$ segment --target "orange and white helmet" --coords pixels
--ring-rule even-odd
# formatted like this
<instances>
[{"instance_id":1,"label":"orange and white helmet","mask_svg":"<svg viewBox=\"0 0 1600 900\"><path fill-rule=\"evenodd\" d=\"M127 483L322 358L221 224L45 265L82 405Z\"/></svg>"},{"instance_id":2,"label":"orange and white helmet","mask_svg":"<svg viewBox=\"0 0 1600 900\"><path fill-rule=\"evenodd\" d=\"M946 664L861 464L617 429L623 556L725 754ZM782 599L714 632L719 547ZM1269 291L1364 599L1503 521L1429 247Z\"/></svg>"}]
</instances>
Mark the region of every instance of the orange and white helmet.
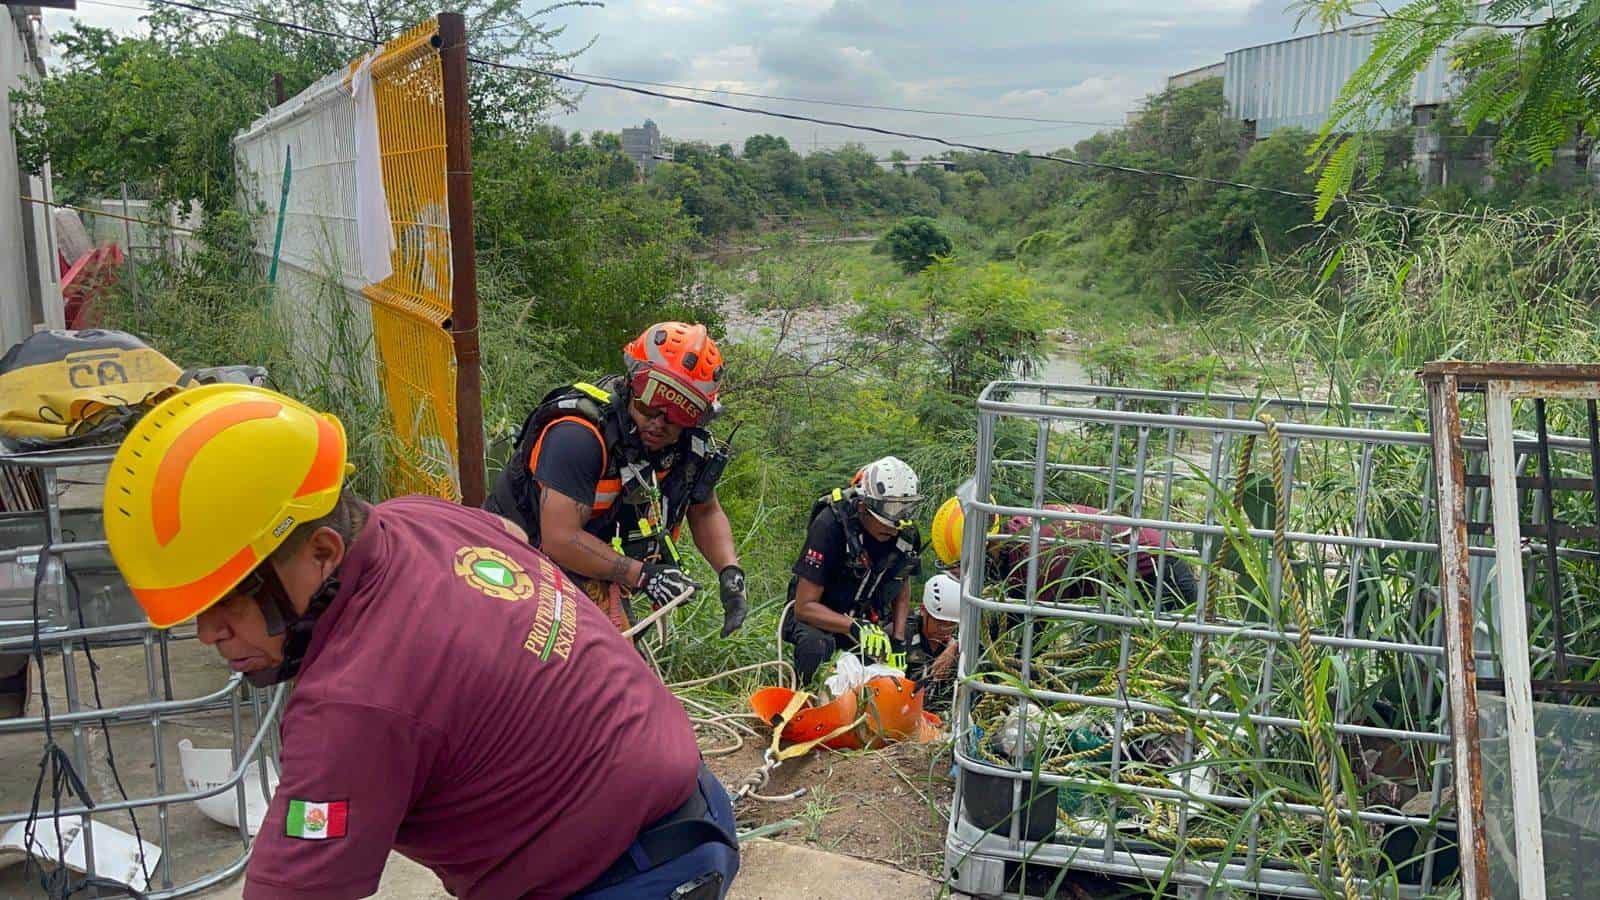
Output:
<instances>
[{"instance_id":1,"label":"orange and white helmet","mask_svg":"<svg viewBox=\"0 0 1600 900\"><path fill-rule=\"evenodd\" d=\"M131 429L113 460L104 489L105 530L111 556L154 627L168 628L193 618L225 597L275 550L298 524L325 516L337 503L346 473L347 441L341 422L279 393L248 385L214 384L178 392L151 410Z\"/></svg>"},{"instance_id":2,"label":"orange and white helmet","mask_svg":"<svg viewBox=\"0 0 1600 900\"><path fill-rule=\"evenodd\" d=\"M720 350L702 325L677 322L661 322L651 326L624 347L623 354L633 398L650 408L663 411L673 423L683 427L695 427L707 420L716 407L723 363Z\"/></svg>"}]
</instances>

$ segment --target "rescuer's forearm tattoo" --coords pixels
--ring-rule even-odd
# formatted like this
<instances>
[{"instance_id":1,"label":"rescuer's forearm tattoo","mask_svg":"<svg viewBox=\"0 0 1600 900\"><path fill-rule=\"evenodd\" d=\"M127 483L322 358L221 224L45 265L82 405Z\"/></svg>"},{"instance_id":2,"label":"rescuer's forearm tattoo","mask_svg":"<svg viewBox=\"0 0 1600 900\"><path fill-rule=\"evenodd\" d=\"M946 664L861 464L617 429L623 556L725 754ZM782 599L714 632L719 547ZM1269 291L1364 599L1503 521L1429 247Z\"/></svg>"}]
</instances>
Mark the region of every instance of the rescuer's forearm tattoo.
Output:
<instances>
[{"instance_id":1,"label":"rescuer's forearm tattoo","mask_svg":"<svg viewBox=\"0 0 1600 900\"><path fill-rule=\"evenodd\" d=\"M630 562L629 558L617 556L613 564L607 580L621 584L625 584Z\"/></svg>"},{"instance_id":2,"label":"rescuer's forearm tattoo","mask_svg":"<svg viewBox=\"0 0 1600 900\"><path fill-rule=\"evenodd\" d=\"M612 582L627 585L629 569L633 563L630 559L613 551L594 535L580 529L565 541L565 545L572 550L594 561L594 565L582 567L583 573L594 577L600 577ZM578 502L575 506L580 521L587 521L593 506Z\"/></svg>"}]
</instances>

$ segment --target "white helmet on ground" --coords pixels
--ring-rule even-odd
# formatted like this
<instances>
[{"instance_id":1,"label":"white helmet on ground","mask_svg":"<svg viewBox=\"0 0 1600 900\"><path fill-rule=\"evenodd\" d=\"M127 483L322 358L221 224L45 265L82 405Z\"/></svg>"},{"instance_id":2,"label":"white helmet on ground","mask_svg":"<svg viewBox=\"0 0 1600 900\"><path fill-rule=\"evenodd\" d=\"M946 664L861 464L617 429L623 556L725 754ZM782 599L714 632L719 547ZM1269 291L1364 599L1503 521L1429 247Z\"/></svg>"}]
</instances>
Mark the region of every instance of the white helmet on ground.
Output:
<instances>
[{"instance_id":1,"label":"white helmet on ground","mask_svg":"<svg viewBox=\"0 0 1600 900\"><path fill-rule=\"evenodd\" d=\"M946 622L959 623L961 591L959 582L949 574L941 572L935 575L926 582L923 595L923 607L933 618Z\"/></svg>"},{"instance_id":2,"label":"white helmet on ground","mask_svg":"<svg viewBox=\"0 0 1600 900\"><path fill-rule=\"evenodd\" d=\"M886 456L867 465L857 474L855 482L868 510L886 523L897 524L914 516L921 501L918 477L908 464L893 456Z\"/></svg>"}]
</instances>

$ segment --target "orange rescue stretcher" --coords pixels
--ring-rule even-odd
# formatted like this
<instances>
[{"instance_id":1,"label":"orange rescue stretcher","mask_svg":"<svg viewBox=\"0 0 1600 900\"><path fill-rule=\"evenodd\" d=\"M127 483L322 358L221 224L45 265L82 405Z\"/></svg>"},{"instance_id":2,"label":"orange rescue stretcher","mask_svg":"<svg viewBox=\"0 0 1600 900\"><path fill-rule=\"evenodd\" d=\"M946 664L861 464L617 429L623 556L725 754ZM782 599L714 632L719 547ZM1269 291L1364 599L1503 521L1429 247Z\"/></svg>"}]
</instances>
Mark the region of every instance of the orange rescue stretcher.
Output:
<instances>
[{"instance_id":1,"label":"orange rescue stretcher","mask_svg":"<svg viewBox=\"0 0 1600 900\"><path fill-rule=\"evenodd\" d=\"M774 748L780 739L792 745L779 754L781 758L792 758L819 746L840 750L871 749L896 741L930 742L940 739L942 722L939 716L923 709L923 696L911 679L890 675L880 675L870 679L859 688L819 705L808 705L814 698L808 693L780 687L764 688L752 695L750 701L754 713L775 729Z\"/></svg>"}]
</instances>

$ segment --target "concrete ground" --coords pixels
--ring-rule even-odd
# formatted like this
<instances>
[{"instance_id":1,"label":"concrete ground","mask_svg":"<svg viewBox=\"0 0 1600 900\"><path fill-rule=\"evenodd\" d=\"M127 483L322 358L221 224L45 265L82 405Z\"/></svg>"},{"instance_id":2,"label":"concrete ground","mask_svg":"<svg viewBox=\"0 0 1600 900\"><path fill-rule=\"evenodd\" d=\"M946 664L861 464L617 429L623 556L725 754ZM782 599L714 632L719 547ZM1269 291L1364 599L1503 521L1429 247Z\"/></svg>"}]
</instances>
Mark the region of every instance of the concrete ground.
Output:
<instances>
[{"instance_id":1,"label":"concrete ground","mask_svg":"<svg viewBox=\"0 0 1600 900\"><path fill-rule=\"evenodd\" d=\"M168 716L155 726L148 717L109 724L109 743L98 721L74 728L56 726L55 741L76 764L82 754L84 786L98 805L120 801L118 777L131 798L185 792L177 746L185 737L199 747L230 748L233 742L232 711L226 707L215 711ZM163 818L154 808L138 811L138 826L145 842L168 848L162 861L166 871L152 865L152 886L158 889L169 876L172 884L184 884L223 869L240 858L244 846L236 831L206 818L191 802L171 805ZM0 720L0 817L27 813L30 808L45 745L41 732L4 733L5 720ZM103 708L150 701L152 693L144 646L93 647ZM169 656L174 699L200 698L224 688L230 673L214 652L191 640L172 641ZM26 878L21 864L0 868L0 898L38 896L37 876ZM68 707L61 656L46 655L46 679L53 715L65 713ZM72 653L81 708L95 708L90 665L83 652ZM95 821L131 834L134 826L126 811L98 815ZM240 711L245 742L254 734L254 714L247 703ZM34 671L29 715L41 715L40 680ZM52 804L47 781L39 809L47 815ZM166 699L158 660L155 697ZM77 805L73 798L63 797L62 806ZM11 826L0 824L0 836Z\"/></svg>"},{"instance_id":2,"label":"concrete ground","mask_svg":"<svg viewBox=\"0 0 1600 900\"><path fill-rule=\"evenodd\" d=\"M746 842L741 855L741 870L728 895L728 900L901 900L933 900L941 895L941 887L930 879L882 865L806 847L758 839ZM430 871L398 855L391 855L378 896L388 900L442 900L448 896ZM237 900L242 896L238 883L202 896L208 900Z\"/></svg>"},{"instance_id":3,"label":"concrete ground","mask_svg":"<svg viewBox=\"0 0 1600 900\"><path fill-rule=\"evenodd\" d=\"M944 895L943 886L923 876L883 865L807 847L757 838L746 843L741 854L741 870L729 894L729 900L859 900L864 897L885 900L930 900Z\"/></svg>"},{"instance_id":4,"label":"concrete ground","mask_svg":"<svg viewBox=\"0 0 1600 900\"><path fill-rule=\"evenodd\" d=\"M919 900L939 895L939 886L924 877L885 866L811 848L756 839L745 846L742 871L729 896L737 900L816 899L873 897L885 900ZM120 798L110 761L115 756L116 772L131 797L155 795L159 779L168 794L183 791L177 744L184 737L203 747L230 748L233 738L231 710L167 717L159 726L160 766L155 751L157 728L146 718L111 724L109 744L97 722L77 730L86 763L85 784L97 803L114 802ZM159 889L165 873L176 886L219 872L238 860L243 847L235 830L206 819L192 803L179 803L166 810L164 842L161 819L154 810L141 810L137 817L144 841L166 847L163 860L168 869L154 871L153 886ZM44 744L40 733L0 733L0 815L25 813L30 805ZM144 646L138 645L94 649L103 706L149 701L151 687ZM191 640L172 642L169 654L174 697L200 697L223 688L229 673L213 652ZM394 854L386 870L379 895L387 900L433 900L447 896L432 873ZM25 878L22 864L0 868L0 899L41 896L36 875ZM67 710L64 670L59 656L46 656L46 683L56 715ZM83 705L93 706L89 660L77 651L74 668ZM199 895L214 900L233 900L241 895L238 879ZM56 741L71 757L78 754L74 731L69 727L56 730ZM97 821L131 833L132 825L127 812L97 816ZM40 713L39 680L35 672L29 713ZM243 709L244 740L254 732L253 716L247 704ZM165 695L157 667L157 696ZM41 808L50 809L48 792Z\"/></svg>"}]
</instances>

